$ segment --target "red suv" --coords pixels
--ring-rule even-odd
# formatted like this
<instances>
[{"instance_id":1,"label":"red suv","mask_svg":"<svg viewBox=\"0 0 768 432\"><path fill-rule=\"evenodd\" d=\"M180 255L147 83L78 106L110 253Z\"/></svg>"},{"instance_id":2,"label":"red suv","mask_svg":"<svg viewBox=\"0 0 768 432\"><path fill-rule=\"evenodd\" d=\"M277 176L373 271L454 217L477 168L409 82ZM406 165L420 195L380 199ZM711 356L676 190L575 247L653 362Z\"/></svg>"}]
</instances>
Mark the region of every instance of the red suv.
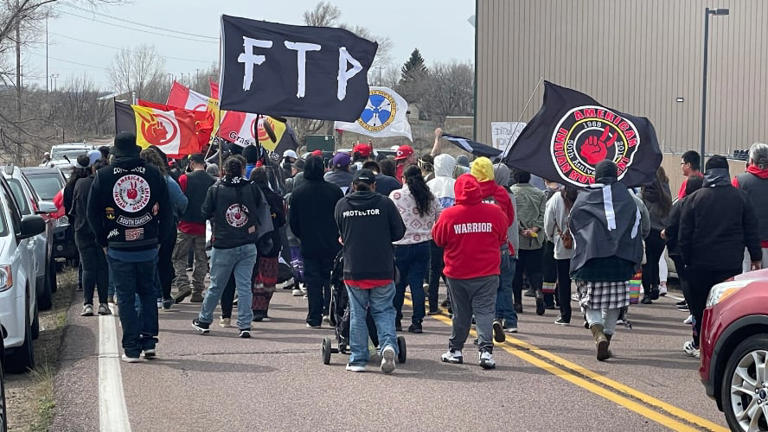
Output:
<instances>
[{"instance_id":1,"label":"red suv","mask_svg":"<svg viewBox=\"0 0 768 432\"><path fill-rule=\"evenodd\" d=\"M701 363L699 372L708 395L716 400L719 409L724 412L730 428L737 431L768 430L768 299L768 269L743 274L713 287L708 298L702 322L700 342Z\"/></svg>"}]
</instances>

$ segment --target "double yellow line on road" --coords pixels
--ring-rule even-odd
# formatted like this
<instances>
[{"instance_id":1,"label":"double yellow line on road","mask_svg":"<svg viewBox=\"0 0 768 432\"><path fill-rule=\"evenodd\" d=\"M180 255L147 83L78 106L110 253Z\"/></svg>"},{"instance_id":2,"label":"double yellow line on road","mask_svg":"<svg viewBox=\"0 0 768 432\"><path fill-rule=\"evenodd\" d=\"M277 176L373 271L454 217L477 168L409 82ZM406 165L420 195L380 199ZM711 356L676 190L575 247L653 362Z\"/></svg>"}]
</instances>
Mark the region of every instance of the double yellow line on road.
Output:
<instances>
[{"instance_id":1,"label":"double yellow line on road","mask_svg":"<svg viewBox=\"0 0 768 432\"><path fill-rule=\"evenodd\" d=\"M702 429L719 432L728 432L727 428L667 403L626 385L594 372L547 351L519 339L506 335L506 342L497 345L505 351L537 367L643 416L675 431L696 431ZM447 325L452 325L451 319L444 315L432 315L431 317ZM472 334L476 337L476 332L472 329ZM405 301L410 304L410 298Z\"/></svg>"}]
</instances>

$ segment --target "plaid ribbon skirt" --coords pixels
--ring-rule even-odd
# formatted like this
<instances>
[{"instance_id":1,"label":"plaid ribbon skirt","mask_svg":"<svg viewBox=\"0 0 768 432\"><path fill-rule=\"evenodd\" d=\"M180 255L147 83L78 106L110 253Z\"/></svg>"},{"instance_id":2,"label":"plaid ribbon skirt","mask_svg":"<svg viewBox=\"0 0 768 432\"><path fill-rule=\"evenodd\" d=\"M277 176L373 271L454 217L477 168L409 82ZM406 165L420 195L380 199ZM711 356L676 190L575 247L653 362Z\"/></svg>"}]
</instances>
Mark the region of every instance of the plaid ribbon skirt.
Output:
<instances>
[{"instance_id":1,"label":"plaid ribbon skirt","mask_svg":"<svg viewBox=\"0 0 768 432\"><path fill-rule=\"evenodd\" d=\"M582 308L597 309L615 309L624 307L630 305L630 292L629 285L626 281L620 282L605 282L575 281L578 292L580 296L580 304Z\"/></svg>"}]
</instances>

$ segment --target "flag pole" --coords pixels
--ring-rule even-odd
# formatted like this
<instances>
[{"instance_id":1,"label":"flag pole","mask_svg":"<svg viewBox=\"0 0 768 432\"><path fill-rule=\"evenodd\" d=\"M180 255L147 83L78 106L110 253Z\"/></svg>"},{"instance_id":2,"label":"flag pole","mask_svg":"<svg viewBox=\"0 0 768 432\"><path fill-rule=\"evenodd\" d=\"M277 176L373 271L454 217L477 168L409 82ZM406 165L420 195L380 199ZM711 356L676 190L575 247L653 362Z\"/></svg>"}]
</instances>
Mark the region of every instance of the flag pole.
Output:
<instances>
[{"instance_id":1,"label":"flag pole","mask_svg":"<svg viewBox=\"0 0 768 432\"><path fill-rule=\"evenodd\" d=\"M536 92L544 80L544 76L541 76L536 85L531 93L518 118L517 123L521 121L524 114L532 100ZM512 144L512 137L511 135L504 150L499 157L504 158L508 153L509 149Z\"/></svg>"}]
</instances>

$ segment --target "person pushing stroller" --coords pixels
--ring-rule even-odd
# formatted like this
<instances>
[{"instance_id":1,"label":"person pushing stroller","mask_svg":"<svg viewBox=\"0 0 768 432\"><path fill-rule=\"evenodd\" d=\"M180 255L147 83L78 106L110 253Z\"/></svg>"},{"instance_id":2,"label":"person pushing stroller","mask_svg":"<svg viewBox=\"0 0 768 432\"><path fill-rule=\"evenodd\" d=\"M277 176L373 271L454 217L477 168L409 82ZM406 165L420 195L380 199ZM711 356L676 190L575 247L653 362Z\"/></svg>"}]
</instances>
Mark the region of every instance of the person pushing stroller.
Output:
<instances>
[{"instance_id":1,"label":"person pushing stroller","mask_svg":"<svg viewBox=\"0 0 768 432\"><path fill-rule=\"evenodd\" d=\"M393 300L395 294L394 277L394 260L392 243L404 237L406 228L395 205L385 196L375 193L375 174L367 168L356 172L352 182L353 192L338 201L335 210L335 218L340 234L340 241L343 246L343 275L349 299L350 313L350 347L351 353L346 370L356 372L363 372L369 359L368 344L368 328L366 322L367 309L369 309L375 323L382 358L380 366L383 373L392 373L395 368L395 359L398 350L395 327L395 311Z\"/></svg>"}]
</instances>

